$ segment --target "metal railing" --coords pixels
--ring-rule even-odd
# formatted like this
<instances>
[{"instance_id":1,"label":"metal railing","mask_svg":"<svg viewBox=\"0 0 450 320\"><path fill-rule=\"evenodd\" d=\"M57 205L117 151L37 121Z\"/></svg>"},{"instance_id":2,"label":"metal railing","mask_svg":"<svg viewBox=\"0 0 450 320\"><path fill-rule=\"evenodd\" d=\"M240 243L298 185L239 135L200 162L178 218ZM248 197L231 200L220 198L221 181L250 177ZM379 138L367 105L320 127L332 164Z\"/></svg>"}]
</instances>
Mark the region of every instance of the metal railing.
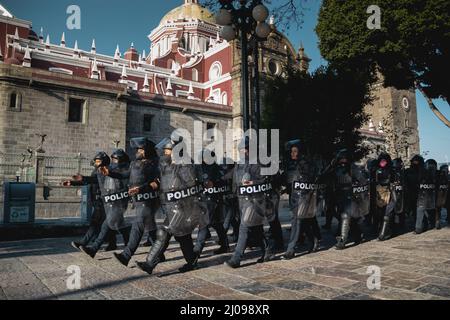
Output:
<instances>
[{"instance_id":1,"label":"metal railing","mask_svg":"<svg viewBox=\"0 0 450 320\"><path fill-rule=\"evenodd\" d=\"M84 175L89 175L93 169L90 164L90 160L79 155L72 157L68 157L50 156L42 155L44 166L44 180L52 184L64 179L68 178L77 173ZM15 180L18 175L21 181L26 182L31 182L35 181L36 171L36 159L34 155L30 157L22 154L10 154L0 153L0 183L6 180Z\"/></svg>"}]
</instances>

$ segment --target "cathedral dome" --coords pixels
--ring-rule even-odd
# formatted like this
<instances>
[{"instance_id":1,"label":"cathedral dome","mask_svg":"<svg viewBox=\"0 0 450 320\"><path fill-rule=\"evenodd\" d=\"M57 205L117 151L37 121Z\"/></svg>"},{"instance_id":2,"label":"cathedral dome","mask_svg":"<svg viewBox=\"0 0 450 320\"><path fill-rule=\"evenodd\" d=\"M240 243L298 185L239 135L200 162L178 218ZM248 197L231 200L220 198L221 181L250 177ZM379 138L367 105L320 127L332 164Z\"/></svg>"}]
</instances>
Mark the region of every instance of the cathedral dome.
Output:
<instances>
[{"instance_id":1,"label":"cathedral dome","mask_svg":"<svg viewBox=\"0 0 450 320\"><path fill-rule=\"evenodd\" d=\"M215 19L213 14L207 9L198 4L198 0L185 0L184 4L172 10L165 15L161 20L160 25L167 23L169 21L173 21L181 19L196 19L207 22L215 24Z\"/></svg>"}]
</instances>

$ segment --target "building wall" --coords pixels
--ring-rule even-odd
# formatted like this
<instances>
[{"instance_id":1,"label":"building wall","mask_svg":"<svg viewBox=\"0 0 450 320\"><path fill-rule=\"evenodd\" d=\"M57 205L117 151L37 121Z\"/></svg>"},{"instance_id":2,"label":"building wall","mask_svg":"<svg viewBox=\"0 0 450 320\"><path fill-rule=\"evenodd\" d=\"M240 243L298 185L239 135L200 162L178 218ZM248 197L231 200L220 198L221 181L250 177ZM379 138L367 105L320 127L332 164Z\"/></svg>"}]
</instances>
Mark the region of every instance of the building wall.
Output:
<instances>
[{"instance_id":1,"label":"building wall","mask_svg":"<svg viewBox=\"0 0 450 320\"><path fill-rule=\"evenodd\" d=\"M2 79L2 72L9 69L0 69L0 151L6 153L26 153L27 147L35 148L41 140L36 134L47 134L44 149L48 155L57 156L67 156L81 154L89 157L98 150L111 150L113 146L112 140L120 140L124 146L126 127L126 103L98 93L84 91L67 83L67 88L62 81L58 87L47 88L37 84L27 85L12 79ZM86 114L84 123L68 123L69 98L77 98L86 100ZM10 93L17 93L21 98L20 110L14 110L9 107ZM21 67L11 66L12 70L18 71L17 77L31 76L30 69L25 69Z\"/></svg>"},{"instance_id":2,"label":"building wall","mask_svg":"<svg viewBox=\"0 0 450 320\"><path fill-rule=\"evenodd\" d=\"M138 103L129 103L127 110L127 128L126 132L127 150L131 155L133 152L129 147L129 142L131 138L144 136L156 143L160 142L164 138L170 137L173 131L178 128L185 129L191 133L191 138L194 139L194 121L202 121L203 131L206 131L207 122L216 124L216 128L222 132L231 127L231 115L209 114L204 114L194 111L189 111L185 113L178 110L172 110L161 107L157 105ZM151 127L151 131L144 131L144 115L153 115ZM204 147L207 143L203 143Z\"/></svg>"}]
</instances>

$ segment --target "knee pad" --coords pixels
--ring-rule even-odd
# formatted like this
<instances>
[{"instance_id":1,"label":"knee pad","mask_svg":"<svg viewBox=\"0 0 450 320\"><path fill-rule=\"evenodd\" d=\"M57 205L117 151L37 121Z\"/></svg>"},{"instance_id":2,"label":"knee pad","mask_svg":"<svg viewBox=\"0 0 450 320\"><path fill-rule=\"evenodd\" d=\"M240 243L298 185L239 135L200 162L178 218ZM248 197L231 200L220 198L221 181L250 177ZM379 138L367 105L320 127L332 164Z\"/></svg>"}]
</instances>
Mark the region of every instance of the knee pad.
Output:
<instances>
[{"instance_id":1,"label":"knee pad","mask_svg":"<svg viewBox=\"0 0 450 320\"><path fill-rule=\"evenodd\" d=\"M157 239L164 239L169 236L168 232L163 228L159 228L156 233Z\"/></svg>"}]
</instances>

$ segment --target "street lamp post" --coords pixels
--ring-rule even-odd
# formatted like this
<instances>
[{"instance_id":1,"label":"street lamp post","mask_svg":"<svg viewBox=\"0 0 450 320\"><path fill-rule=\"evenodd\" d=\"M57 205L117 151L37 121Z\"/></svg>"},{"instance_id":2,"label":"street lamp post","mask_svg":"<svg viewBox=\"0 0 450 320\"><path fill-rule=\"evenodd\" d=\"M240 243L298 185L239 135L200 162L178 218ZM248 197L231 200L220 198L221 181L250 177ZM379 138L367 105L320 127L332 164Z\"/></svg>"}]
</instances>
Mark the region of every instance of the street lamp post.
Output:
<instances>
[{"instance_id":1,"label":"street lamp post","mask_svg":"<svg viewBox=\"0 0 450 320\"><path fill-rule=\"evenodd\" d=\"M268 17L269 13L268 9L262 4L262 0L239 0L239 7L236 8L233 4L234 0L219 0L221 7L216 16L216 22L223 27L221 33L222 38L230 42L240 36L241 46L241 100L244 123L244 131L250 130L250 113L249 90L248 48L249 41L255 41L254 52L254 57L258 60L258 41L262 41L268 37L271 31L270 26L265 22ZM255 97L256 129L259 129L260 108L259 103L259 83L257 83L255 89ZM258 68L258 61L255 61L255 67ZM258 75L255 80L259 81ZM254 71L258 73L259 69Z\"/></svg>"}]
</instances>

